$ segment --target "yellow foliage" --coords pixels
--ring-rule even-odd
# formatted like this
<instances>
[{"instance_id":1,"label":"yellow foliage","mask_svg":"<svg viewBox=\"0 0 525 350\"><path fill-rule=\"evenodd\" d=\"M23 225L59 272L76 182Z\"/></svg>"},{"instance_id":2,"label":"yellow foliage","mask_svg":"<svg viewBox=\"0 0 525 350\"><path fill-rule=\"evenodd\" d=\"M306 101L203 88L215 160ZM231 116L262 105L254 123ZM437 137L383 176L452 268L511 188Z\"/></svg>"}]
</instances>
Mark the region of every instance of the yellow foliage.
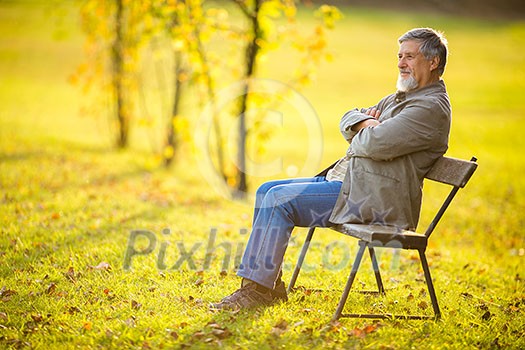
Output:
<instances>
[{"instance_id":1,"label":"yellow foliage","mask_svg":"<svg viewBox=\"0 0 525 350\"><path fill-rule=\"evenodd\" d=\"M163 152L163 156L165 159L169 159L173 158L175 151L174 153L174 148L170 145L168 145L164 147Z\"/></svg>"},{"instance_id":2,"label":"yellow foliage","mask_svg":"<svg viewBox=\"0 0 525 350\"><path fill-rule=\"evenodd\" d=\"M333 29L335 25L335 21L336 22L344 17L343 16L341 12L339 11L337 7L329 5L322 5L316 12L316 16L322 19L326 27L330 29Z\"/></svg>"},{"instance_id":3,"label":"yellow foliage","mask_svg":"<svg viewBox=\"0 0 525 350\"><path fill-rule=\"evenodd\" d=\"M191 136L189 121L185 118L179 115L178 115L174 117L173 116L172 123L175 132L178 136L183 142L190 142L192 138L192 134Z\"/></svg>"}]
</instances>

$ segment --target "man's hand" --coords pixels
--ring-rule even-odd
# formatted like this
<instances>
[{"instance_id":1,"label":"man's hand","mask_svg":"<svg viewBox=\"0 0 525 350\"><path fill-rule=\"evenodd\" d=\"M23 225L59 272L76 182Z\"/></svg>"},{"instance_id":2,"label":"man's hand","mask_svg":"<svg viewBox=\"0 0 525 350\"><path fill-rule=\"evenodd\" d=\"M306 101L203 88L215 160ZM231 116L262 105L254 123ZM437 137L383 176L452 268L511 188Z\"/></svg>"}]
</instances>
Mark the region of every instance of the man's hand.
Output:
<instances>
[{"instance_id":1,"label":"man's hand","mask_svg":"<svg viewBox=\"0 0 525 350\"><path fill-rule=\"evenodd\" d=\"M376 120L379 119L381 112L381 111L375 108L370 108L364 113L375 118Z\"/></svg>"},{"instance_id":2,"label":"man's hand","mask_svg":"<svg viewBox=\"0 0 525 350\"><path fill-rule=\"evenodd\" d=\"M374 118L375 119L367 119L356 124L352 126L351 130L357 132L364 128L371 126L373 127L379 125L380 123L378 120L380 116L381 112L382 111L375 109L377 108L371 108L366 111L365 114L370 116Z\"/></svg>"}]
</instances>

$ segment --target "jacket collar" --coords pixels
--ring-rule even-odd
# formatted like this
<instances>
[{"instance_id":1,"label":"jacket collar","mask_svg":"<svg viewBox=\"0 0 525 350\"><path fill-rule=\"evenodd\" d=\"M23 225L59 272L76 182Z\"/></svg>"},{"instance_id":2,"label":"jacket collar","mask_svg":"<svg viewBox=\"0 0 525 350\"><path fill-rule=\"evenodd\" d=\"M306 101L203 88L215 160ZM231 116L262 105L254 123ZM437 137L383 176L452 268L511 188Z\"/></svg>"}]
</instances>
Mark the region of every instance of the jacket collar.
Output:
<instances>
[{"instance_id":1,"label":"jacket collar","mask_svg":"<svg viewBox=\"0 0 525 350\"><path fill-rule=\"evenodd\" d=\"M444 81L440 79L440 80L434 83L426 85L422 88L406 92L400 91L395 92L395 102L399 103L409 98L417 96L424 95L431 93L441 92L445 92L446 90Z\"/></svg>"}]
</instances>

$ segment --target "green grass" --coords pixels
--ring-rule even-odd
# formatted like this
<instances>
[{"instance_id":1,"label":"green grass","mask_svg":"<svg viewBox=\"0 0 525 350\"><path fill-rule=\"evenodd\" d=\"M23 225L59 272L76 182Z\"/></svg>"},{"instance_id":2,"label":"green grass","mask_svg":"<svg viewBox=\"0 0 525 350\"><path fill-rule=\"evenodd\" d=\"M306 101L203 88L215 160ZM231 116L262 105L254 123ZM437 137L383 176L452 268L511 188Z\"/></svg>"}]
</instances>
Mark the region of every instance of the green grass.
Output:
<instances>
[{"instance_id":1,"label":"green grass","mask_svg":"<svg viewBox=\"0 0 525 350\"><path fill-rule=\"evenodd\" d=\"M306 262L312 268L300 274L299 285L324 289L320 292L306 289L290 295L290 302L255 311L236 313L211 313L206 306L234 290L240 283L234 272L234 260L248 237L240 231L250 226L251 203L226 200L212 189L190 155L182 158L172 170L151 170L152 152L139 141L147 131L140 130L133 135L133 147L125 151L112 150L106 119L86 117L77 112L86 98L66 80L82 58L82 38L76 25L75 9L61 4L58 18L50 5L0 2L0 251L0 348L178 348L182 347L267 348L517 348L525 347L524 225L525 217L524 143L525 111L522 98L525 85L525 23L476 21L470 19L353 9L345 9L345 19L330 36L335 61L320 68L317 82L302 92L319 114L323 130L323 158L319 168L340 156L346 147L336 128L341 115L349 107L370 105L394 89L397 35L414 26L434 26L446 31L452 52L445 76L455 111L448 155L465 159L477 155L480 166L470 184L458 196L431 239L428 254L443 315L442 321L381 321L345 320L329 323L356 249L355 242L327 229L319 230ZM379 257L389 294L383 298L351 294L347 307L366 312L379 311L431 313L417 261L409 251L396 255L383 251ZM130 272L122 268L131 230L151 230L157 242L152 254L132 257ZM269 153L279 149L288 164L299 164L305 157L295 130L285 127L269 146ZM299 229L286 254L285 279L289 278L305 232ZM429 223L435 196L443 193L437 185L428 183L421 223ZM265 67L262 73L278 77L294 67L276 52L277 64ZM211 267L202 272L211 228L218 230ZM356 283L359 288L374 287L370 267L365 263ZM181 258L181 248L188 252L195 247L194 270L187 260L178 269L170 269ZM135 243L135 250L145 249L150 242L142 236ZM225 249L230 247L232 259L223 273ZM263 179L254 178L252 188Z\"/></svg>"}]
</instances>

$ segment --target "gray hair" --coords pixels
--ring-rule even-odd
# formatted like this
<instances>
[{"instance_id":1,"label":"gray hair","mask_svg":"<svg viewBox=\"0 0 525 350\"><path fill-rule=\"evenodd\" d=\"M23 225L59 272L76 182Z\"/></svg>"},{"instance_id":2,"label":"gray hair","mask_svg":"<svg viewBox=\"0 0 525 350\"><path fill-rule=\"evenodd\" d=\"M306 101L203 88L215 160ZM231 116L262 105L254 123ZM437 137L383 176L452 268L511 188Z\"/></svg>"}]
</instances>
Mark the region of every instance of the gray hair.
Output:
<instances>
[{"instance_id":1,"label":"gray hair","mask_svg":"<svg viewBox=\"0 0 525 350\"><path fill-rule=\"evenodd\" d=\"M405 41L414 40L421 43L419 50L427 60L437 57L439 58L439 63L437 68L440 76L444 73L445 67L447 60L448 49L447 48L447 41L443 34L431 28L415 28L402 35L398 40L400 44Z\"/></svg>"}]
</instances>

